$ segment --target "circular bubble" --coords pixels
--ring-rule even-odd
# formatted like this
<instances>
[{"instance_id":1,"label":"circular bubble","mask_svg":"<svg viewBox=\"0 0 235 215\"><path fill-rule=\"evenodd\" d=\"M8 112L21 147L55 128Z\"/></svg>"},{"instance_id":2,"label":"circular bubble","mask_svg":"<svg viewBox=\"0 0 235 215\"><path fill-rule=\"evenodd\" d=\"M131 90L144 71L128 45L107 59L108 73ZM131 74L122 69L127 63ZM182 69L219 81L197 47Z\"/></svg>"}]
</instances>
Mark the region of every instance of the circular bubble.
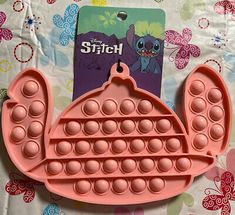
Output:
<instances>
[{"instance_id":1,"label":"circular bubble","mask_svg":"<svg viewBox=\"0 0 235 215\"><path fill-rule=\"evenodd\" d=\"M33 101L29 108L29 111L31 115L37 117L35 116L39 116L45 111L45 107L44 104L40 101L36 101L38 100L34 101Z\"/></svg>"},{"instance_id":2,"label":"circular bubble","mask_svg":"<svg viewBox=\"0 0 235 215\"><path fill-rule=\"evenodd\" d=\"M62 141L58 143L56 147L56 151L61 155L66 155L71 152L72 148L72 146L70 142L66 141Z\"/></svg>"},{"instance_id":3,"label":"circular bubble","mask_svg":"<svg viewBox=\"0 0 235 215\"><path fill-rule=\"evenodd\" d=\"M135 109L135 105L133 101L128 99L125 99L121 104L120 109L123 114L128 115L132 113L132 111L133 113Z\"/></svg>"},{"instance_id":4,"label":"circular bubble","mask_svg":"<svg viewBox=\"0 0 235 215\"><path fill-rule=\"evenodd\" d=\"M154 161L152 159L148 158L145 158L141 160L139 166L140 164L140 169L144 172L149 172L153 170L155 165Z\"/></svg>"},{"instance_id":5,"label":"circular bubble","mask_svg":"<svg viewBox=\"0 0 235 215\"><path fill-rule=\"evenodd\" d=\"M171 122L167 119L160 119L159 121L158 119L156 126L158 131L162 133L164 133L168 132L171 128Z\"/></svg>"},{"instance_id":6,"label":"circular bubble","mask_svg":"<svg viewBox=\"0 0 235 215\"><path fill-rule=\"evenodd\" d=\"M102 111L107 115L111 115L114 114L117 110L117 106L116 102L110 99L109 99L105 101L104 102L102 107Z\"/></svg>"},{"instance_id":7,"label":"circular bubble","mask_svg":"<svg viewBox=\"0 0 235 215\"><path fill-rule=\"evenodd\" d=\"M209 114L210 118L214 121L218 121L222 119L224 115L224 111L221 107L217 106L214 106L210 109Z\"/></svg>"},{"instance_id":8,"label":"circular bubble","mask_svg":"<svg viewBox=\"0 0 235 215\"><path fill-rule=\"evenodd\" d=\"M75 145L75 150L77 153L82 155L88 153L90 150L90 146L89 142L84 140L82 140L78 141Z\"/></svg>"},{"instance_id":9,"label":"circular bubble","mask_svg":"<svg viewBox=\"0 0 235 215\"><path fill-rule=\"evenodd\" d=\"M40 122L36 121L35 121L31 123L28 129L28 132L30 136L35 138L41 135L42 135L43 131L43 126Z\"/></svg>"},{"instance_id":10,"label":"circular bubble","mask_svg":"<svg viewBox=\"0 0 235 215\"><path fill-rule=\"evenodd\" d=\"M25 108L26 107L24 107L20 105L19 105L15 107L12 112L12 119L17 122L19 122L23 120L27 116L27 112Z\"/></svg>"},{"instance_id":11,"label":"circular bubble","mask_svg":"<svg viewBox=\"0 0 235 215\"><path fill-rule=\"evenodd\" d=\"M111 134L115 132L117 129L117 123L113 120L108 120L104 122L102 127L104 132L107 134Z\"/></svg>"},{"instance_id":12,"label":"circular bubble","mask_svg":"<svg viewBox=\"0 0 235 215\"><path fill-rule=\"evenodd\" d=\"M23 94L27 97L31 97L35 95L38 91L39 89L39 85L34 81L28 81L24 84L23 89Z\"/></svg>"},{"instance_id":13,"label":"circular bubble","mask_svg":"<svg viewBox=\"0 0 235 215\"><path fill-rule=\"evenodd\" d=\"M207 120L202 116L197 116L193 119L192 124L193 128L198 131L200 131L204 130L207 126Z\"/></svg>"},{"instance_id":14,"label":"circular bubble","mask_svg":"<svg viewBox=\"0 0 235 215\"><path fill-rule=\"evenodd\" d=\"M148 147L149 151L154 152L152 153L156 153L158 152L163 148L163 144L161 140L157 138L153 138L155 139L151 139L148 144Z\"/></svg>"},{"instance_id":15,"label":"circular bubble","mask_svg":"<svg viewBox=\"0 0 235 215\"><path fill-rule=\"evenodd\" d=\"M153 124L151 120L145 119L143 121L142 119L139 123L139 127L138 125L140 131L143 133L148 133L153 130Z\"/></svg>"},{"instance_id":16,"label":"circular bubble","mask_svg":"<svg viewBox=\"0 0 235 215\"><path fill-rule=\"evenodd\" d=\"M105 172L110 173L112 173L116 171L118 167L118 165L117 161L112 159L107 159L109 160L105 160L103 164L103 168Z\"/></svg>"},{"instance_id":17,"label":"circular bubble","mask_svg":"<svg viewBox=\"0 0 235 215\"><path fill-rule=\"evenodd\" d=\"M139 103L138 107L138 111L142 114L148 114L153 110L153 106L151 102L148 100L141 100Z\"/></svg>"},{"instance_id":18,"label":"circular bubble","mask_svg":"<svg viewBox=\"0 0 235 215\"><path fill-rule=\"evenodd\" d=\"M209 101L213 103L217 103L222 100L222 94L220 90L215 88L211 89L208 93L208 97Z\"/></svg>"},{"instance_id":19,"label":"circular bubble","mask_svg":"<svg viewBox=\"0 0 235 215\"><path fill-rule=\"evenodd\" d=\"M125 151L127 147L127 143L123 140L122 139L119 139L115 140L112 144L112 150L113 152L118 154L123 152Z\"/></svg>"},{"instance_id":20,"label":"circular bubble","mask_svg":"<svg viewBox=\"0 0 235 215\"><path fill-rule=\"evenodd\" d=\"M143 140L141 139L133 139L130 143L130 148L132 152L137 153L138 153L144 150L145 146L145 144Z\"/></svg>"},{"instance_id":21,"label":"circular bubble","mask_svg":"<svg viewBox=\"0 0 235 215\"><path fill-rule=\"evenodd\" d=\"M208 145L208 138L203 134L198 134L194 137L193 144L196 148L200 150L204 148Z\"/></svg>"},{"instance_id":22,"label":"circular bubble","mask_svg":"<svg viewBox=\"0 0 235 215\"><path fill-rule=\"evenodd\" d=\"M161 158L158 163L158 166L160 170L164 172L168 172L173 166L173 165L172 161L168 158Z\"/></svg>"},{"instance_id":23,"label":"circular bubble","mask_svg":"<svg viewBox=\"0 0 235 215\"><path fill-rule=\"evenodd\" d=\"M125 192L128 188L128 182L126 180L122 179L116 179L115 181L114 179L113 185L113 189L116 193L120 194Z\"/></svg>"},{"instance_id":24,"label":"circular bubble","mask_svg":"<svg viewBox=\"0 0 235 215\"><path fill-rule=\"evenodd\" d=\"M61 163L57 161L51 161L47 166L47 170L49 174L53 175L57 175L62 172L63 168L63 167L62 163Z\"/></svg>"},{"instance_id":25,"label":"circular bubble","mask_svg":"<svg viewBox=\"0 0 235 215\"><path fill-rule=\"evenodd\" d=\"M105 153L108 149L109 145L107 142L108 141L102 140L97 140L94 144L93 148L96 153L101 154Z\"/></svg>"},{"instance_id":26,"label":"circular bubble","mask_svg":"<svg viewBox=\"0 0 235 215\"><path fill-rule=\"evenodd\" d=\"M25 155L26 156L30 158L33 158L34 157L39 153L40 149L39 144L37 142L33 141L30 141L26 143L25 144L23 147L23 151Z\"/></svg>"},{"instance_id":27,"label":"circular bubble","mask_svg":"<svg viewBox=\"0 0 235 215\"><path fill-rule=\"evenodd\" d=\"M92 135L93 135L99 131L99 123L95 121L87 121L84 126L84 129L87 134Z\"/></svg>"},{"instance_id":28,"label":"circular bubble","mask_svg":"<svg viewBox=\"0 0 235 215\"><path fill-rule=\"evenodd\" d=\"M133 192L138 193L142 193L146 188L146 184L145 180L140 178L135 178L137 179L133 179L131 183L131 188Z\"/></svg>"},{"instance_id":29,"label":"circular bubble","mask_svg":"<svg viewBox=\"0 0 235 215\"><path fill-rule=\"evenodd\" d=\"M66 170L70 175L74 175L78 173L81 169L81 165L80 162L76 161L69 161L66 165Z\"/></svg>"},{"instance_id":30,"label":"circular bubble","mask_svg":"<svg viewBox=\"0 0 235 215\"><path fill-rule=\"evenodd\" d=\"M110 186L108 181L103 179L101 179L97 180L94 184L94 187L95 191L99 194L103 194L107 192L109 190L109 186Z\"/></svg>"},{"instance_id":31,"label":"circular bubble","mask_svg":"<svg viewBox=\"0 0 235 215\"><path fill-rule=\"evenodd\" d=\"M190 87L190 92L195 95L198 95L202 93L203 91L204 93L205 88L204 84L200 81L198 80L194 80L196 81L193 81Z\"/></svg>"},{"instance_id":32,"label":"circular bubble","mask_svg":"<svg viewBox=\"0 0 235 215\"><path fill-rule=\"evenodd\" d=\"M171 138L166 141L166 146L167 150L171 152L175 152L179 150L181 147L181 143L179 139L175 138Z\"/></svg>"},{"instance_id":33,"label":"circular bubble","mask_svg":"<svg viewBox=\"0 0 235 215\"><path fill-rule=\"evenodd\" d=\"M93 174L97 172L99 170L100 166L98 161L94 160L90 160L86 162L85 165L85 171L88 173Z\"/></svg>"},{"instance_id":34,"label":"circular bubble","mask_svg":"<svg viewBox=\"0 0 235 215\"><path fill-rule=\"evenodd\" d=\"M156 178L151 179L149 182L149 187L151 190L151 191L155 192L159 192L163 190L165 186L165 181L161 178L156 177Z\"/></svg>"},{"instance_id":35,"label":"circular bubble","mask_svg":"<svg viewBox=\"0 0 235 215\"><path fill-rule=\"evenodd\" d=\"M136 162L132 159L128 159L130 158L123 160L121 166L123 171L127 173L133 172L136 168Z\"/></svg>"},{"instance_id":36,"label":"circular bubble","mask_svg":"<svg viewBox=\"0 0 235 215\"><path fill-rule=\"evenodd\" d=\"M191 104L191 107L194 112L199 113L205 110L206 108L206 102L201 98L197 98L193 99L193 100Z\"/></svg>"},{"instance_id":37,"label":"circular bubble","mask_svg":"<svg viewBox=\"0 0 235 215\"><path fill-rule=\"evenodd\" d=\"M211 127L210 132L210 134L213 139L218 140L222 137L223 137L225 132L224 133L224 129L221 125L217 124L215 124Z\"/></svg>"},{"instance_id":38,"label":"circular bubble","mask_svg":"<svg viewBox=\"0 0 235 215\"><path fill-rule=\"evenodd\" d=\"M132 133L135 129L135 123L131 120L123 120L125 121L121 122L121 126L120 127L122 132L126 134L128 134Z\"/></svg>"},{"instance_id":39,"label":"circular bubble","mask_svg":"<svg viewBox=\"0 0 235 215\"><path fill-rule=\"evenodd\" d=\"M84 179L80 180L75 184L75 188L78 193L81 194L85 194L89 192L91 188L91 183L87 180L82 180Z\"/></svg>"},{"instance_id":40,"label":"circular bubble","mask_svg":"<svg viewBox=\"0 0 235 215\"><path fill-rule=\"evenodd\" d=\"M188 158L184 157L180 158L176 161L176 166L179 171L183 172L188 170L191 166L191 162Z\"/></svg>"},{"instance_id":41,"label":"circular bubble","mask_svg":"<svg viewBox=\"0 0 235 215\"><path fill-rule=\"evenodd\" d=\"M75 135L80 131L81 127L79 123L75 121L69 121L71 122L67 122L65 126L65 130L68 135Z\"/></svg>"},{"instance_id":42,"label":"circular bubble","mask_svg":"<svg viewBox=\"0 0 235 215\"><path fill-rule=\"evenodd\" d=\"M99 110L99 105L97 101L93 100L90 100L86 102L83 108L84 112L88 115L92 115L96 114Z\"/></svg>"},{"instance_id":43,"label":"circular bubble","mask_svg":"<svg viewBox=\"0 0 235 215\"><path fill-rule=\"evenodd\" d=\"M20 142L21 141L25 138L26 134L25 129L22 127L18 126L14 128L13 127L11 134L11 139L16 142Z\"/></svg>"}]
</instances>

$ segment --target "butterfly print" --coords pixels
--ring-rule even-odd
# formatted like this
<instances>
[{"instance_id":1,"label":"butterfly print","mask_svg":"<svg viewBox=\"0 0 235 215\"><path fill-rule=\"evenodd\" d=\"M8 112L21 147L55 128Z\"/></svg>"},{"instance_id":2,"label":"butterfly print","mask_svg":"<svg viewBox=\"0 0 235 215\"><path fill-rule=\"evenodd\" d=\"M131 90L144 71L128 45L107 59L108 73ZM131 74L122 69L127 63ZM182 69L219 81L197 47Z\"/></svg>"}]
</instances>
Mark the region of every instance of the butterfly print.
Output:
<instances>
[{"instance_id":1,"label":"butterfly print","mask_svg":"<svg viewBox=\"0 0 235 215\"><path fill-rule=\"evenodd\" d=\"M12 173L8 176L10 177L10 181L6 184L5 189L10 195L18 195L23 194L23 200L27 203L29 203L34 199L35 195L35 191L34 186L37 185L42 185L42 183L38 182L26 177L27 176L22 176L18 174L14 173Z\"/></svg>"},{"instance_id":2,"label":"butterfly print","mask_svg":"<svg viewBox=\"0 0 235 215\"><path fill-rule=\"evenodd\" d=\"M3 39L7 40L11 40L13 36L12 31L6 28L2 28L2 25L5 23L6 19L6 14L4 12L0 11L0 43Z\"/></svg>"},{"instance_id":3,"label":"butterfly print","mask_svg":"<svg viewBox=\"0 0 235 215\"><path fill-rule=\"evenodd\" d=\"M234 201L235 200L234 181L234 177L232 173L227 171L222 174L221 178L217 177L214 180L215 185L217 189L218 190L210 188L209 188L205 190L205 194L208 195L203 199L202 206L208 210L214 211L222 209L221 210L221 215L230 215L231 211L230 201ZM219 189L216 183L219 181L220 181L221 184ZM219 194L211 194L211 191L214 191Z\"/></svg>"},{"instance_id":4,"label":"butterfly print","mask_svg":"<svg viewBox=\"0 0 235 215\"><path fill-rule=\"evenodd\" d=\"M225 1L220 1L215 4L214 9L216 13L225 15L226 14L232 14L234 17L235 13L235 1L233 0L223 0Z\"/></svg>"},{"instance_id":5,"label":"butterfly print","mask_svg":"<svg viewBox=\"0 0 235 215\"><path fill-rule=\"evenodd\" d=\"M220 166L221 167L217 166L214 167L204 174L206 178L212 181L214 181L215 178L220 177L221 177L224 172L228 171L235 175L235 170L234 166L235 160L235 149L231 149L227 154L226 159L226 164L224 164L220 159L218 162Z\"/></svg>"},{"instance_id":6,"label":"butterfly print","mask_svg":"<svg viewBox=\"0 0 235 215\"><path fill-rule=\"evenodd\" d=\"M199 57L200 55L200 50L198 46L191 44L189 44L189 42L192 38L192 31L188 28L184 28L182 34L182 35L179 33L173 30L167 30L165 33L165 39L168 44L176 45L176 47L169 47L171 48L165 47L168 49L173 49L173 51L170 55L170 60L175 62L175 66L179 69L183 69L187 66L189 62L190 56L191 55L194 57ZM177 52L175 56L175 57L172 58L172 55L176 52Z\"/></svg>"}]
</instances>

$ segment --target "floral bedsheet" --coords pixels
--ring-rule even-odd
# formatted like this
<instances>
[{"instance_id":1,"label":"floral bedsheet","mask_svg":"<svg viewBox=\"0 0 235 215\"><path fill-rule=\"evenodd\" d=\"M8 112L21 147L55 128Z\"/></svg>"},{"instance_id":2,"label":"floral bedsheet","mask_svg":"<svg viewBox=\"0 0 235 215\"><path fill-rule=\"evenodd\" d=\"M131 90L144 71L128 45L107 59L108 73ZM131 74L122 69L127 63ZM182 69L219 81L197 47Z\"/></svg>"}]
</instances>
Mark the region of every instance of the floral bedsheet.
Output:
<instances>
[{"instance_id":1,"label":"floral bedsheet","mask_svg":"<svg viewBox=\"0 0 235 215\"><path fill-rule=\"evenodd\" d=\"M162 99L174 108L177 103L176 92L189 72L197 65L204 63L210 65L220 73L226 82L232 97L234 111L235 109L235 0L181 0L175 1L163 0L67 0L0 0L0 98L2 103L6 96L6 90L16 74L26 67L36 67L42 70L52 85L54 97L54 119L71 102L73 86L73 60L75 31L77 22L76 16L72 16L72 20L68 24L66 16L69 16L71 5L77 12L83 5L162 8L166 13L166 30L175 34L182 35L183 32L187 32L187 42L197 48L197 54L182 55L179 60L176 56L183 44L171 42L165 47L162 88ZM234 180L235 174L235 131L233 128L229 148L224 156L219 156L216 167L202 176L198 177L187 191L181 195L168 200L143 205L131 206L100 206L69 200L48 192L43 185L24 176L17 170L8 157L2 138L0 146L0 214L4 215L9 214L60 215L58 214L75 215L97 214L104 215L183 215L226 215L235 214ZM227 189L222 189L221 186L228 179L230 183ZM235 116L235 110L232 115Z\"/></svg>"}]
</instances>

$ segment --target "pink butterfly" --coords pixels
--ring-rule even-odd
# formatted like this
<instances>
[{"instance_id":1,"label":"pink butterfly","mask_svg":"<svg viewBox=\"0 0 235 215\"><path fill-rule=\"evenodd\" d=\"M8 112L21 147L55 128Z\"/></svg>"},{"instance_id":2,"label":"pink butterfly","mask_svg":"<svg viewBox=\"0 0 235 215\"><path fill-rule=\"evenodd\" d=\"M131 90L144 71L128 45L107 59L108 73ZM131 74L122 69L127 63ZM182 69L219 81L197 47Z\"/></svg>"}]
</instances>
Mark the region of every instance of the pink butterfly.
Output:
<instances>
[{"instance_id":1,"label":"pink butterfly","mask_svg":"<svg viewBox=\"0 0 235 215\"><path fill-rule=\"evenodd\" d=\"M16 173L10 173L9 178L10 176L10 181L6 184L5 189L10 195L15 195L24 194L23 196L23 200L27 203L29 203L34 199L35 195L35 191L34 186L37 185L42 185L42 183L38 182L26 177L24 177Z\"/></svg>"},{"instance_id":2,"label":"pink butterfly","mask_svg":"<svg viewBox=\"0 0 235 215\"><path fill-rule=\"evenodd\" d=\"M131 212L130 211L128 208L123 207L119 207L115 209L114 214L115 215L144 215L144 211L143 209L139 207L135 209L133 213Z\"/></svg>"},{"instance_id":3,"label":"pink butterfly","mask_svg":"<svg viewBox=\"0 0 235 215\"><path fill-rule=\"evenodd\" d=\"M230 14L235 15L235 1L233 0L223 0L225 1L220 1L215 4L214 8L216 13L221 14Z\"/></svg>"},{"instance_id":4,"label":"pink butterfly","mask_svg":"<svg viewBox=\"0 0 235 215\"><path fill-rule=\"evenodd\" d=\"M200 55L200 50L198 46L191 44L189 44L189 42L192 38L192 31L188 28L184 28L182 32L182 35L179 33L173 30L169 30L165 32L165 38L166 42L170 44L177 45L177 47L167 48L169 49L173 49L173 51L170 55L170 60L175 62L176 67L179 69L183 69L188 65L190 56L191 55L194 57L199 57ZM172 58L171 55L175 53L177 51L178 51L175 57Z\"/></svg>"},{"instance_id":5,"label":"pink butterfly","mask_svg":"<svg viewBox=\"0 0 235 215\"><path fill-rule=\"evenodd\" d=\"M214 179L215 187L216 185L217 190L215 189L210 188L205 190L205 194L208 195L203 199L202 203L203 207L207 209L208 210L215 211L221 209L221 215L230 215L231 211L230 200L235 201L234 181L234 177L232 173L227 171L222 174L221 178L218 177ZM217 182L221 180L221 184L219 189L216 183ZM211 194L211 191L214 191L219 194Z\"/></svg>"},{"instance_id":6,"label":"pink butterfly","mask_svg":"<svg viewBox=\"0 0 235 215\"><path fill-rule=\"evenodd\" d=\"M222 161L219 161L221 167L216 166L214 167L204 174L206 178L212 181L214 181L214 179L221 176L224 172L228 171L235 175L235 168L234 163L235 165L235 149L231 149L227 154L226 159L226 164L223 164Z\"/></svg>"},{"instance_id":7,"label":"pink butterfly","mask_svg":"<svg viewBox=\"0 0 235 215\"><path fill-rule=\"evenodd\" d=\"M2 39L9 40L11 40L13 36L12 31L6 28L2 28L2 26L6 20L6 14L4 12L0 11L0 41L1 43Z\"/></svg>"}]
</instances>

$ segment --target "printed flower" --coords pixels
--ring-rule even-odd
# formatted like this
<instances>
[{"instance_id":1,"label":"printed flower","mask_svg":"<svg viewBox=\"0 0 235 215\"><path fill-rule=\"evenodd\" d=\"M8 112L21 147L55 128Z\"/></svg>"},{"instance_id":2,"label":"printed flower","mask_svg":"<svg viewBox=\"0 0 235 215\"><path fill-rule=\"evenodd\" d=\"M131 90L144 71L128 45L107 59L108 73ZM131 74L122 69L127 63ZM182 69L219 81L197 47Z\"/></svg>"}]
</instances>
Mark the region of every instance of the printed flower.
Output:
<instances>
[{"instance_id":1,"label":"printed flower","mask_svg":"<svg viewBox=\"0 0 235 215\"><path fill-rule=\"evenodd\" d=\"M64 214L64 215L66 214L62 211L61 210L57 204L56 203L52 203L50 204L44 209L43 214L44 215L57 215Z\"/></svg>"},{"instance_id":2,"label":"printed flower","mask_svg":"<svg viewBox=\"0 0 235 215\"><path fill-rule=\"evenodd\" d=\"M16 173L10 173L9 178L10 176L10 181L6 184L5 189L10 195L16 195L23 194L23 200L27 203L29 203L34 199L35 195L35 191L34 186L37 185L43 185L42 183L35 181L32 179L20 175Z\"/></svg>"},{"instance_id":3,"label":"printed flower","mask_svg":"<svg viewBox=\"0 0 235 215\"><path fill-rule=\"evenodd\" d=\"M11 70L12 68L12 63L7 60L1 60L0 63L0 72L4 72L5 73Z\"/></svg>"},{"instance_id":4,"label":"printed flower","mask_svg":"<svg viewBox=\"0 0 235 215\"><path fill-rule=\"evenodd\" d=\"M220 32L215 35L214 36L211 40L212 40L214 46L218 48L220 48L225 47L228 40L226 38L226 33L224 32Z\"/></svg>"},{"instance_id":5,"label":"printed flower","mask_svg":"<svg viewBox=\"0 0 235 215\"><path fill-rule=\"evenodd\" d=\"M159 23L156 22L150 23L146 21L137 21L135 25L136 34L141 37L148 35L148 34L156 38L163 39L164 39L164 30L163 26Z\"/></svg>"},{"instance_id":6,"label":"printed flower","mask_svg":"<svg viewBox=\"0 0 235 215\"><path fill-rule=\"evenodd\" d=\"M34 13L32 17L28 16L27 17L24 23L25 23L25 26L26 28L32 30L30 31L37 30L39 29L39 26L41 23L39 15L38 18Z\"/></svg>"},{"instance_id":7,"label":"printed flower","mask_svg":"<svg viewBox=\"0 0 235 215\"><path fill-rule=\"evenodd\" d=\"M0 11L0 43L3 39L7 40L11 40L13 36L12 31L6 28L2 28L2 26L6 20L6 14L4 12Z\"/></svg>"},{"instance_id":8,"label":"printed flower","mask_svg":"<svg viewBox=\"0 0 235 215\"><path fill-rule=\"evenodd\" d=\"M57 14L53 16L53 22L58 28L62 28L63 30L63 31L60 36L60 44L64 46L66 46L68 45L70 40L74 41L76 32L76 25L79 8L76 4L70 4L66 9L64 13L64 18Z\"/></svg>"},{"instance_id":9,"label":"printed flower","mask_svg":"<svg viewBox=\"0 0 235 215\"><path fill-rule=\"evenodd\" d=\"M107 5L107 1L105 0L92 0L92 4L95 6L103 6Z\"/></svg>"},{"instance_id":10,"label":"printed flower","mask_svg":"<svg viewBox=\"0 0 235 215\"><path fill-rule=\"evenodd\" d=\"M235 82L235 55L233 53L225 52L224 56L223 58L226 64L227 64L226 67L229 70L231 71L228 73L228 77L227 78L229 82Z\"/></svg>"},{"instance_id":11,"label":"printed flower","mask_svg":"<svg viewBox=\"0 0 235 215\"><path fill-rule=\"evenodd\" d=\"M167 215L179 215L183 207L183 204L187 205L188 207L192 207L194 204L194 199L191 194L185 193L181 194L181 195L176 197L171 200L170 201L170 202L167 207Z\"/></svg>"},{"instance_id":12,"label":"printed flower","mask_svg":"<svg viewBox=\"0 0 235 215\"><path fill-rule=\"evenodd\" d=\"M55 100L55 106L58 110L62 111L71 103L71 99L69 97L63 96L60 95L61 91L61 88L59 86L55 86L53 89L53 93Z\"/></svg>"},{"instance_id":13,"label":"printed flower","mask_svg":"<svg viewBox=\"0 0 235 215\"><path fill-rule=\"evenodd\" d=\"M6 98L7 96L7 89L3 88L1 89L0 90L0 100L2 100Z\"/></svg>"},{"instance_id":14,"label":"printed flower","mask_svg":"<svg viewBox=\"0 0 235 215\"><path fill-rule=\"evenodd\" d=\"M48 39L41 35L38 35L37 38L39 42L39 47L41 50L43 54L40 58L40 60L41 64L45 66L49 64L51 62L55 65L61 68L64 68L69 65L69 59L66 54L65 54L57 49L56 44L57 46L60 42L59 38L60 40L61 29L55 28L49 33Z\"/></svg>"},{"instance_id":15,"label":"printed flower","mask_svg":"<svg viewBox=\"0 0 235 215\"><path fill-rule=\"evenodd\" d=\"M115 20L117 15L116 13L112 13L112 15L109 11L105 11L104 14L105 15L100 15L99 18L100 21L102 21L104 26L107 27L110 25L112 25L116 24L116 20Z\"/></svg>"},{"instance_id":16,"label":"printed flower","mask_svg":"<svg viewBox=\"0 0 235 215\"><path fill-rule=\"evenodd\" d=\"M0 0L0 4L4 4L7 0Z\"/></svg>"},{"instance_id":17,"label":"printed flower","mask_svg":"<svg viewBox=\"0 0 235 215\"><path fill-rule=\"evenodd\" d=\"M183 20L187 20L191 19L194 15L196 10L197 9L202 11L205 10L205 5L206 7L205 0L185 0L185 2L180 10L180 15Z\"/></svg>"}]
</instances>

